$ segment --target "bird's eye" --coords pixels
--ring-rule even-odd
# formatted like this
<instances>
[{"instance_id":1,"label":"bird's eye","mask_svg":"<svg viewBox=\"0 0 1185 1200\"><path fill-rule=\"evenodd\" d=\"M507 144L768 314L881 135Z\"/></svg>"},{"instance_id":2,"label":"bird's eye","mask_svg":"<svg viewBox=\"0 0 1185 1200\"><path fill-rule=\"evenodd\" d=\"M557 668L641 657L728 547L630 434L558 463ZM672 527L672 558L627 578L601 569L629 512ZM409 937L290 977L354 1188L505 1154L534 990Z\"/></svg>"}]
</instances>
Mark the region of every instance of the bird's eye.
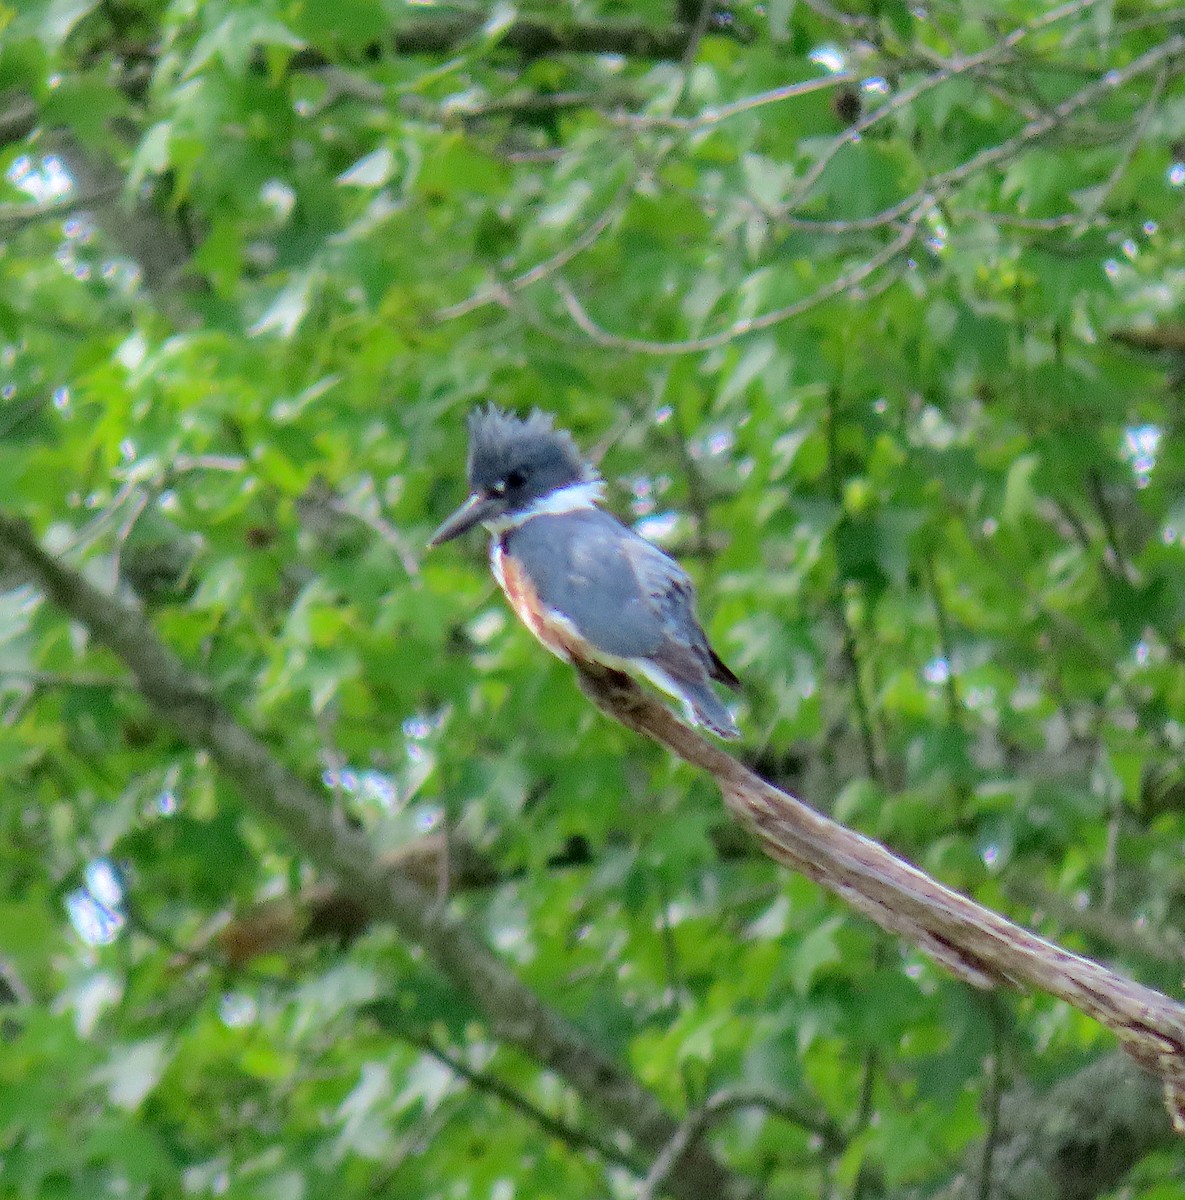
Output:
<instances>
[{"instance_id":1,"label":"bird's eye","mask_svg":"<svg viewBox=\"0 0 1185 1200\"><path fill-rule=\"evenodd\" d=\"M516 489L522 487L526 481L526 475L524 471L520 469L514 469L506 476L505 486L511 489Z\"/></svg>"}]
</instances>

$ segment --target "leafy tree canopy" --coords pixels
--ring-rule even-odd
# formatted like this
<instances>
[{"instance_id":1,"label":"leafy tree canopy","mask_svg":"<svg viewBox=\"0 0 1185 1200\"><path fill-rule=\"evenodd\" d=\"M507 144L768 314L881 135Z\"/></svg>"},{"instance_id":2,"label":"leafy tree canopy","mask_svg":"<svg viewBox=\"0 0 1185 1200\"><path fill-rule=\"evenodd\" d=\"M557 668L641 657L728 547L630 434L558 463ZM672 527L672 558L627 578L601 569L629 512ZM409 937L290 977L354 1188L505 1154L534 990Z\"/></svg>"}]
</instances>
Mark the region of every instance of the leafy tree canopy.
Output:
<instances>
[{"instance_id":1,"label":"leafy tree canopy","mask_svg":"<svg viewBox=\"0 0 1185 1200\"><path fill-rule=\"evenodd\" d=\"M66 568L122 601L130 655L115 656L66 583L49 595L0 554L0 1196L13 1197L682 1197L1067 1196L1176 1197L1182 1166L1157 1095L1095 1023L1049 997L977 993L737 836L710 781L598 714L495 594L479 538L424 554L426 535L464 495L465 413L477 403L550 410L601 463L613 509L688 565L714 642L744 680L741 754L767 777L1018 921L1176 996L1182 979L1185 810L1185 454L1178 439L1185 342L1185 20L1167 0L683 3L451 6L379 0L12 0L0 4L0 500ZM194 692L171 698L126 668L152 628L255 744L232 779L201 742L211 718ZM423 886L386 910L361 883L377 856ZM343 819L323 831L284 784Z\"/></svg>"}]
</instances>

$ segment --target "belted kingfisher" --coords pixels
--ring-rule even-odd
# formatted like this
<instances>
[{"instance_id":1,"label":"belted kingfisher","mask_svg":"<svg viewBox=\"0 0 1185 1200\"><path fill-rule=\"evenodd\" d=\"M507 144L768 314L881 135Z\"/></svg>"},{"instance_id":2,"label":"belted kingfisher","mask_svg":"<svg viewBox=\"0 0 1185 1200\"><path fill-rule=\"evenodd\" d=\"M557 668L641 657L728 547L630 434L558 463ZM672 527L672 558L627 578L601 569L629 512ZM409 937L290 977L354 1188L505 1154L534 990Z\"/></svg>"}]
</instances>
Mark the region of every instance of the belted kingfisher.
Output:
<instances>
[{"instance_id":1,"label":"belted kingfisher","mask_svg":"<svg viewBox=\"0 0 1185 1200\"><path fill-rule=\"evenodd\" d=\"M687 719L729 739L740 735L734 720L711 686L711 679L739 691L740 681L712 649L694 611L694 586L675 561L599 507L605 484L582 456L569 432L555 429L551 415L536 410L524 420L492 406L472 412L469 419L468 500L437 529L429 544L435 547L482 523L491 534L490 567L516 614L544 646L565 661L594 663L639 674L682 702Z\"/></svg>"}]
</instances>

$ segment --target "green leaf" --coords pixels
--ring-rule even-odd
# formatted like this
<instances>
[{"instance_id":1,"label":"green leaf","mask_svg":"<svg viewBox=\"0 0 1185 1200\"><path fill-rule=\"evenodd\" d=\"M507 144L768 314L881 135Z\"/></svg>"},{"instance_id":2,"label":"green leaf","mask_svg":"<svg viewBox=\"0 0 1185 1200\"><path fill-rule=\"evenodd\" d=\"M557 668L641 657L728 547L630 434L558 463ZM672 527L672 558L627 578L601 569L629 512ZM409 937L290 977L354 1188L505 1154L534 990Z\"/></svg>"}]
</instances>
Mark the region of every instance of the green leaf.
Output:
<instances>
[{"instance_id":1,"label":"green leaf","mask_svg":"<svg viewBox=\"0 0 1185 1200\"><path fill-rule=\"evenodd\" d=\"M47 47L54 49L61 45L80 21L99 6L99 0L49 0L42 18L40 28L41 36Z\"/></svg>"},{"instance_id":2,"label":"green leaf","mask_svg":"<svg viewBox=\"0 0 1185 1200\"><path fill-rule=\"evenodd\" d=\"M816 978L825 968L841 961L841 955L837 939L838 933L845 919L837 914L812 928L794 949L789 959L790 978L796 991L805 995L810 989Z\"/></svg>"},{"instance_id":3,"label":"green leaf","mask_svg":"<svg viewBox=\"0 0 1185 1200\"><path fill-rule=\"evenodd\" d=\"M394 156L388 147L381 147L357 161L347 170L337 177L338 185L365 188L380 187L390 179L394 170Z\"/></svg>"},{"instance_id":4,"label":"green leaf","mask_svg":"<svg viewBox=\"0 0 1185 1200\"><path fill-rule=\"evenodd\" d=\"M1032 481L1041 462L1037 455L1031 454L1018 457L1009 468L1006 477L1001 515L1003 523L1007 525L1016 525L1022 518L1030 516L1036 511L1037 497Z\"/></svg>"}]
</instances>

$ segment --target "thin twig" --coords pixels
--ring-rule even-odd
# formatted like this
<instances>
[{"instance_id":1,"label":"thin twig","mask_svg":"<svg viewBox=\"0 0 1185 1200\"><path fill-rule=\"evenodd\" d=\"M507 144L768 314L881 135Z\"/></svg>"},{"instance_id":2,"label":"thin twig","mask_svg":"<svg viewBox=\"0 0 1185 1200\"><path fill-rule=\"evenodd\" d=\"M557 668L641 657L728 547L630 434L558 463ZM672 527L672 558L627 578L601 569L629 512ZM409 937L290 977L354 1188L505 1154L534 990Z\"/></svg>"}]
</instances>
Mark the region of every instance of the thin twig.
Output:
<instances>
[{"instance_id":1,"label":"thin twig","mask_svg":"<svg viewBox=\"0 0 1185 1200\"><path fill-rule=\"evenodd\" d=\"M1084 207L1082 215L1082 226L1083 230L1102 212L1107 200L1127 169L1139 145L1143 140L1152 116L1160 100L1168 75L1167 67L1162 67L1158 73L1146 103L1143 107L1120 154L1107 178Z\"/></svg>"},{"instance_id":2,"label":"thin twig","mask_svg":"<svg viewBox=\"0 0 1185 1200\"><path fill-rule=\"evenodd\" d=\"M977 546L984 562L991 563L1005 587L1013 589L1020 588L1032 610L1046 622L1052 632L1085 653L1100 672L1108 675L1113 686L1137 718L1141 730L1161 748L1176 755L1178 751L1171 743L1161 722L1149 722L1145 715L1146 708L1122 674L1116 674L1110 658L1101 652L1079 624L1071 620L1063 613L1047 605L1041 595L1016 571L1014 563L1004 561L991 540L983 535L976 522L965 514L964 524L970 541Z\"/></svg>"},{"instance_id":3,"label":"thin twig","mask_svg":"<svg viewBox=\"0 0 1185 1200\"><path fill-rule=\"evenodd\" d=\"M85 548L94 541L123 505L129 499L137 492L137 481L130 478L123 482L109 503L76 532L62 553L68 554Z\"/></svg>"},{"instance_id":4,"label":"thin twig","mask_svg":"<svg viewBox=\"0 0 1185 1200\"><path fill-rule=\"evenodd\" d=\"M842 637L842 652L851 682L852 700L857 719L867 779L883 784L883 777L877 749L877 739L872 711L865 694L862 677L860 657L855 632L845 610L843 596L837 588L832 597L832 604ZM833 386L828 392L825 416L825 432L827 451L827 472L832 499L837 505L842 502L837 439L838 425L837 417L838 389Z\"/></svg>"},{"instance_id":5,"label":"thin twig","mask_svg":"<svg viewBox=\"0 0 1185 1200\"><path fill-rule=\"evenodd\" d=\"M34 204L11 208L0 208L0 238L10 238L29 228L48 221L69 217L73 215L107 203L120 195L122 191L122 182L97 186L83 194L72 195L50 204Z\"/></svg>"},{"instance_id":6,"label":"thin twig","mask_svg":"<svg viewBox=\"0 0 1185 1200\"><path fill-rule=\"evenodd\" d=\"M988 1089L986 1099L986 1129L983 1141L979 1167L978 1200L992 1200L993 1164L1000 1137L1002 1100L1005 1074L1003 1061L1004 1049L1004 1035L1002 1015L997 996L987 997L991 1019L992 1037L992 1050L988 1065Z\"/></svg>"},{"instance_id":7,"label":"thin twig","mask_svg":"<svg viewBox=\"0 0 1185 1200\"><path fill-rule=\"evenodd\" d=\"M337 514L357 521L379 537L389 547L395 551L405 572L415 585L419 585L420 565L407 540L399 529L380 515L369 512L363 507L354 507L344 498L334 493L327 498L328 507ZM373 493L373 485L368 489Z\"/></svg>"},{"instance_id":8,"label":"thin twig","mask_svg":"<svg viewBox=\"0 0 1185 1200\"><path fill-rule=\"evenodd\" d=\"M688 503L695 523L695 546L697 555L710 563L715 556L709 528L710 506L702 473L691 453L687 434L681 418L679 404L671 403L671 427L676 450L687 484Z\"/></svg>"},{"instance_id":9,"label":"thin twig","mask_svg":"<svg viewBox=\"0 0 1185 1200\"><path fill-rule=\"evenodd\" d=\"M1117 886L1119 846L1124 808L1121 797L1114 797L1111 803L1107 821L1105 850L1102 865L1102 908L1104 912L1111 912L1115 906Z\"/></svg>"},{"instance_id":10,"label":"thin twig","mask_svg":"<svg viewBox=\"0 0 1185 1200\"><path fill-rule=\"evenodd\" d=\"M592 247L622 214L637 182L636 172L631 171L601 213L572 241L548 257L510 279L481 289L466 299L438 310L435 316L438 321L448 321L467 314L492 303L506 304L510 297L557 272L586 250Z\"/></svg>"},{"instance_id":11,"label":"thin twig","mask_svg":"<svg viewBox=\"0 0 1185 1200\"><path fill-rule=\"evenodd\" d=\"M33 670L5 669L0 672L0 685L9 681L28 685L33 688L66 688L86 690L94 689L105 690L135 690L134 681L124 677L82 673L73 675L46 671Z\"/></svg>"},{"instance_id":12,"label":"thin twig","mask_svg":"<svg viewBox=\"0 0 1185 1200\"><path fill-rule=\"evenodd\" d=\"M428 1148L436 1143L456 1114L449 1106L440 1103L435 1109L426 1113L416 1128L408 1132L401 1140L391 1157L373 1177L367 1189L369 1195L384 1200L398 1193L398 1182L402 1177L405 1164L411 1160L422 1158ZM456 1082L456 1089L459 1093L463 1088L463 1082L459 1078Z\"/></svg>"},{"instance_id":13,"label":"thin twig","mask_svg":"<svg viewBox=\"0 0 1185 1200\"><path fill-rule=\"evenodd\" d=\"M820 1140L830 1150L840 1150L846 1145L846 1137L837 1125L793 1097L767 1089L742 1087L720 1090L684 1121L675 1135L656 1158L635 1200L654 1200L684 1155L712 1126L738 1109L757 1107L803 1129Z\"/></svg>"},{"instance_id":14,"label":"thin twig","mask_svg":"<svg viewBox=\"0 0 1185 1200\"><path fill-rule=\"evenodd\" d=\"M112 557L112 567L114 576L117 580L121 574L122 556L136 525L151 501L151 495L146 489L137 488L134 493L128 514L124 518L116 532Z\"/></svg>"},{"instance_id":15,"label":"thin twig","mask_svg":"<svg viewBox=\"0 0 1185 1200\"><path fill-rule=\"evenodd\" d=\"M1085 221L1080 213L1065 213L1047 217L1030 217L1018 214L996 212L958 207L951 207L952 216L957 219L979 220L1003 227L1036 232L1051 232L1074 227L1079 233L1108 224L1105 219L1097 217Z\"/></svg>"},{"instance_id":16,"label":"thin twig","mask_svg":"<svg viewBox=\"0 0 1185 1200\"><path fill-rule=\"evenodd\" d=\"M203 470L220 471L235 473L246 470L247 460L241 456L212 454L191 455L187 454L179 454L168 463L164 480L166 484L171 475Z\"/></svg>"},{"instance_id":17,"label":"thin twig","mask_svg":"<svg viewBox=\"0 0 1185 1200\"><path fill-rule=\"evenodd\" d=\"M948 719L951 725L957 727L961 725L962 714L957 689L950 625L932 554L926 553L924 565L937 625L940 652L946 665L944 684L948 713Z\"/></svg>"},{"instance_id":18,"label":"thin twig","mask_svg":"<svg viewBox=\"0 0 1185 1200\"><path fill-rule=\"evenodd\" d=\"M848 13L836 8L825 0L803 0L804 5L819 16L854 31L867 35L876 29L876 21L872 18Z\"/></svg>"},{"instance_id":19,"label":"thin twig","mask_svg":"<svg viewBox=\"0 0 1185 1200\"><path fill-rule=\"evenodd\" d=\"M747 96L723 105L710 107L691 117L681 117L672 115L618 112L605 114L610 124L637 129L667 129L685 132L696 132L762 107L816 92L859 82L862 77L858 72L841 72L781 86Z\"/></svg>"},{"instance_id":20,"label":"thin twig","mask_svg":"<svg viewBox=\"0 0 1185 1200\"><path fill-rule=\"evenodd\" d=\"M1105 559L1113 574L1129 584L1139 583L1139 573L1128 562L1122 548L1117 529L1101 476L1097 469L1091 468L1086 472L1087 494L1104 531L1106 546Z\"/></svg>"},{"instance_id":21,"label":"thin twig","mask_svg":"<svg viewBox=\"0 0 1185 1200\"><path fill-rule=\"evenodd\" d=\"M1115 20L1108 28L1105 36L1110 40L1116 41L1142 29L1159 27L1167 25L1176 25L1185 19L1185 8L1176 8L1148 14L1124 20ZM1068 31L1060 46L1063 51L1079 42L1079 34L1098 34L1098 28L1089 24L1084 24L1077 29Z\"/></svg>"},{"instance_id":22,"label":"thin twig","mask_svg":"<svg viewBox=\"0 0 1185 1200\"><path fill-rule=\"evenodd\" d=\"M1022 147L1045 136L1079 111L1133 79L1185 53L1185 35L1175 35L1133 60L1124 67L1110 70L1045 114L1030 122L1009 139L984 149L957 166L931 176L911 195L873 215L844 222L843 232L875 229L897 221L928 198L941 199L954 187L983 169L1008 159ZM806 189L800 186L799 192L776 211L776 216L789 215L806 199ZM829 231L835 222L818 221L812 224L821 231Z\"/></svg>"},{"instance_id":23,"label":"thin twig","mask_svg":"<svg viewBox=\"0 0 1185 1200\"><path fill-rule=\"evenodd\" d=\"M1003 62L1015 47L1033 33L1097 4L1101 0L1073 0L1016 29L988 48L976 54L948 61L942 69L897 93L887 102L858 120L830 143L800 181L795 193L779 211L779 215L788 215L803 204L830 163L845 146L894 113L906 107L923 94L963 74Z\"/></svg>"},{"instance_id":24,"label":"thin twig","mask_svg":"<svg viewBox=\"0 0 1185 1200\"><path fill-rule=\"evenodd\" d=\"M915 238L918 224L930 206L924 197L923 202L895 237L873 256L806 296L790 304L754 317L739 318L725 329L713 334L681 341L660 341L619 335L606 330L592 319L567 283L560 277L552 282L574 323L594 342L602 347L661 357L701 352L720 348L739 337L766 329L802 315L830 299L853 289L901 254Z\"/></svg>"},{"instance_id":25,"label":"thin twig","mask_svg":"<svg viewBox=\"0 0 1185 1200\"><path fill-rule=\"evenodd\" d=\"M670 898L661 873L656 871L654 877L655 888L658 901L658 926L666 976L667 991L672 1008L676 1009L683 994L683 980L679 959L678 948L670 918ZM687 1080L684 1076L685 1102L691 1103L687 1088Z\"/></svg>"},{"instance_id":26,"label":"thin twig","mask_svg":"<svg viewBox=\"0 0 1185 1200\"><path fill-rule=\"evenodd\" d=\"M689 88L690 69L694 62L715 6L715 0L691 0L692 3L698 3L695 20L691 23L685 48L681 57L682 79L679 102L687 95Z\"/></svg>"},{"instance_id":27,"label":"thin twig","mask_svg":"<svg viewBox=\"0 0 1185 1200\"><path fill-rule=\"evenodd\" d=\"M851 679L852 701L856 714L867 778L875 782L882 782L882 773L877 751L871 711L865 695L861 674L861 665L854 632L843 608L842 598L837 598L835 602L837 618L841 629L843 656Z\"/></svg>"},{"instance_id":28,"label":"thin twig","mask_svg":"<svg viewBox=\"0 0 1185 1200\"><path fill-rule=\"evenodd\" d=\"M462 316L495 302L506 306L513 295L553 275L582 253L596 244L607 230L621 217L645 169L642 164L634 164L606 207L577 237L552 255L510 279L482 288L466 299L438 310L435 318L442 322ZM705 0L699 10L695 24L690 30L682 58L682 78L674 106L676 110L689 93L692 63L709 22L712 10L711 0ZM675 142L670 141L656 149L655 160L648 169L652 171L674 148ZM684 119L670 118L677 123Z\"/></svg>"},{"instance_id":29,"label":"thin twig","mask_svg":"<svg viewBox=\"0 0 1185 1200\"><path fill-rule=\"evenodd\" d=\"M539 1126L545 1133L575 1149L591 1150L608 1162L612 1162L639 1174L642 1168L638 1157L625 1152L590 1130L580 1129L548 1113L520 1092L492 1074L468 1066L463 1060L447 1051L426 1036L422 1038L405 1035L411 1043L435 1059L476 1090L490 1095Z\"/></svg>"}]
</instances>

